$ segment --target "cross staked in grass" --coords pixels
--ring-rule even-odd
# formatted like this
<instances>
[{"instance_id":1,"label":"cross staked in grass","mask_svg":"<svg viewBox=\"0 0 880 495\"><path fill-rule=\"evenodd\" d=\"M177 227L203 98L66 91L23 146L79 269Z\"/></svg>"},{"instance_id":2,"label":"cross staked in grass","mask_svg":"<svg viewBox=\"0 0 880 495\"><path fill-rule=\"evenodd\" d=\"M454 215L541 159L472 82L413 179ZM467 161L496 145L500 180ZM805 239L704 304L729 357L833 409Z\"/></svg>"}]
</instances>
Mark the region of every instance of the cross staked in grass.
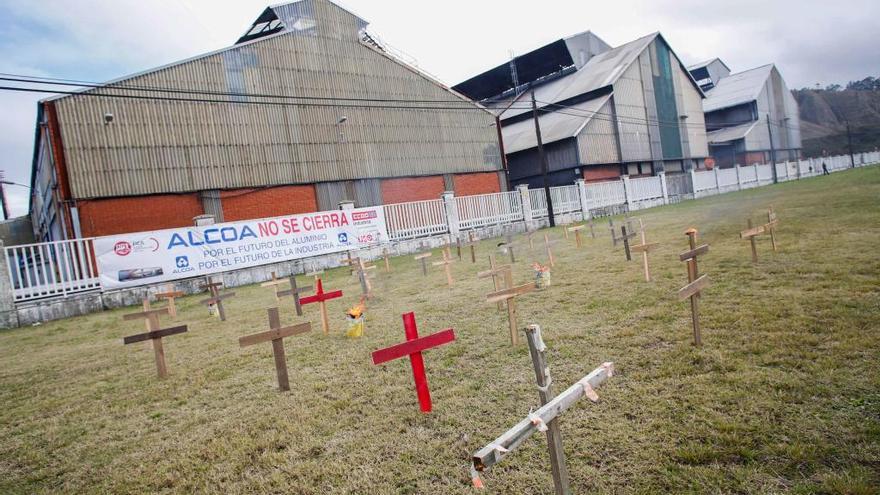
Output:
<instances>
[{"instance_id":1,"label":"cross staked in grass","mask_svg":"<svg viewBox=\"0 0 880 495\"><path fill-rule=\"evenodd\" d=\"M184 292L171 290L171 287L166 287L163 292L159 292L155 294L157 299L162 300L167 300L167 305L170 318L176 318L177 316L176 298L180 298L184 296Z\"/></svg>"},{"instance_id":2,"label":"cross staked in grass","mask_svg":"<svg viewBox=\"0 0 880 495\"><path fill-rule=\"evenodd\" d=\"M270 330L263 332L246 336L239 338L240 348L271 341L279 389L281 391L289 391L290 389L286 359L283 339L288 337L305 333L311 331L311 323L307 322L292 326L284 327L281 326L278 308L267 309Z\"/></svg>"},{"instance_id":3,"label":"cross staked in grass","mask_svg":"<svg viewBox=\"0 0 880 495\"><path fill-rule=\"evenodd\" d=\"M515 346L518 344L517 325L517 312L516 297L535 291L536 287L534 281L520 286L515 286L510 285L506 288L486 295L486 299L487 303L498 303L502 302L506 303L508 316L511 344ZM511 272L508 269L507 273Z\"/></svg>"},{"instance_id":4,"label":"cross staked in grass","mask_svg":"<svg viewBox=\"0 0 880 495\"><path fill-rule=\"evenodd\" d=\"M648 258L648 253L658 247L660 243L647 243L645 230L643 221L640 217L639 222L640 226L641 244L633 246L630 248L632 252L641 252L642 254L643 265L645 280L650 283L651 279Z\"/></svg>"},{"instance_id":5,"label":"cross staked in grass","mask_svg":"<svg viewBox=\"0 0 880 495\"><path fill-rule=\"evenodd\" d=\"M377 350L372 353L373 364L377 365L406 356L409 357L421 412L430 413L432 409L432 403L423 361L422 352L428 349L453 342L455 338L455 331L451 328L423 337L419 337L414 314L410 312L402 315L405 330L406 342L382 349Z\"/></svg>"},{"instance_id":6,"label":"cross staked in grass","mask_svg":"<svg viewBox=\"0 0 880 495\"><path fill-rule=\"evenodd\" d=\"M301 294L305 293L313 289L313 285L301 286L303 287L298 286L295 274L291 274L288 278L287 282L289 283L290 288L288 289L276 292L276 298L288 297L289 296L293 298L294 302L294 306L297 316L303 316L302 304L301 299Z\"/></svg>"},{"instance_id":7,"label":"cross staked in grass","mask_svg":"<svg viewBox=\"0 0 880 495\"><path fill-rule=\"evenodd\" d=\"M159 323L158 316L162 314L168 314L168 308L163 308L124 315L124 320L132 320L145 319L149 328L148 332L131 336L125 337L123 341L125 345L148 340L152 342L157 373L160 379L167 377L167 369L162 338L186 332L187 328L185 325L163 329L160 328Z\"/></svg>"},{"instance_id":8,"label":"cross staked in grass","mask_svg":"<svg viewBox=\"0 0 880 495\"><path fill-rule=\"evenodd\" d=\"M220 294L220 289L223 285L222 282L213 282L209 276L208 278L208 282L200 287L203 289L208 289L211 295L210 298L200 301L200 304L210 307L213 306L217 309L220 321L226 321L226 315L223 302L224 300L235 296L235 292L229 292L224 294Z\"/></svg>"},{"instance_id":9,"label":"cross staked in grass","mask_svg":"<svg viewBox=\"0 0 880 495\"><path fill-rule=\"evenodd\" d=\"M698 270L697 259L698 256L705 254L709 251L709 245L705 244L697 247L696 242L698 232L694 227L685 231L689 241L690 250L680 254L680 260L687 263L688 277L689 284L679 290L678 295L680 300L690 298L694 338L694 345L698 346L702 346L699 316L698 301L702 291L709 286L709 280L707 275L700 275Z\"/></svg>"},{"instance_id":10,"label":"cross staked in grass","mask_svg":"<svg viewBox=\"0 0 880 495\"><path fill-rule=\"evenodd\" d=\"M442 261L434 262L432 266L443 266L447 281L448 287L453 287L454 283L453 278L451 274L451 270L450 266L454 261L451 256L448 246L442 250L443 259Z\"/></svg>"},{"instance_id":11,"label":"cross staked in grass","mask_svg":"<svg viewBox=\"0 0 880 495\"><path fill-rule=\"evenodd\" d=\"M767 213L768 223L754 227L751 217L747 221L747 229L740 232L740 239L749 239L753 264L758 262L758 256L756 244L756 237L763 234L767 233L771 236L771 241L773 252L777 251L777 247L774 230L778 223L776 215L771 206Z\"/></svg>"}]
</instances>

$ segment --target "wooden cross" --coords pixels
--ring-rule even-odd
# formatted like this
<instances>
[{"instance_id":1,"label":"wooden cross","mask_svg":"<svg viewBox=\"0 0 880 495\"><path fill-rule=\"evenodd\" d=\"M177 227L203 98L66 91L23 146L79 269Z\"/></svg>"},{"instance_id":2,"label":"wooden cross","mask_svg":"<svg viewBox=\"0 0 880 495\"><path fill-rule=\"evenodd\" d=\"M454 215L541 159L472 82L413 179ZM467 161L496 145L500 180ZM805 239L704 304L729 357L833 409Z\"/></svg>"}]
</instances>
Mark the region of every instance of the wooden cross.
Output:
<instances>
[{"instance_id":1,"label":"wooden cross","mask_svg":"<svg viewBox=\"0 0 880 495\"><path fill-rule=\"evenodd\" d=\"M451 259L451 254L448 247L443 249L442 253L443 257L443 261L434 262L432 266L443 266L446 275L448 287L452 287L454 282L451 274L451 270L450 266L455 260Z\"/></svg>"},{"instance_id":2,"label":"wooden cross","mask_svg":"<svg viewBox=\"0 0 880 495\"><path fill-rule=\"evenodd\" d=\"M478 278L481 279L492 277L494 290L496 292L500 289L505 288L509 288L513 285L512 278L512 265L507 265L497 266L495 260L494 255L489 254L490 269L486 271L482 271L477 274ZM498 311L504 308L504 303L500 300L497 304Z\"/></svg>"},{"instance_id":3,"label":"wooden cross","mask_svg":"<svg viewBox=\"0 0 880 495\"><path fill-rule=\"evenodd\" d=\"M641 252L642 254L644 273L646 281L651 282L651 277L649 269L648 257L648 253L652 250L656 249L659 245L659 243L647 243L646 239L646 235L643 222L639 218L641 238L641 244L633 246L629 249L634 252Z\"/></svg>"},{"instance_id":4,"label":"wooden cross","mask_svg":"<svg viewBox=\"0 0 880 495\"><path fill-rule=\"evenodd\" d=\"M774 229L778 222L776 216L771 207L768 211L768 223L754 227L751 219L746 220L748 228L740 233L741 239L748 239L750 242L752 257L752 261L757 264L758 261L758 256L756 246L756 236L769 232L774 252L777 250L775 238Z\"/></svg>"},{"instance_id":5,"label":"wooden cross","mask_svg":"<svg viewBox=\"0 0 880 495\"><path fill-rule=\"evenodd\" d=\"M260 284L261 287L272 287L273 291L276 301L280 301L279 290L279 286L287 282L283 279L276 278L276 274L273 270L271 273L271 280Z\"/></svg>"},{"instance_id":6,"label":"wooden cross","mask_svg":"<svg viewBox=\"0 0 880 495\"><path fill-rule=\"evenodd\" d=\"M544 353L546 346L542 340L539 331L530 326L527 333L542 406L484 447L473 454L471 471L473 485L478 488L484 487L479 474L498 463L536 432L546 432L556 495L571 495L561 438L556 418L585 396L592 402L598 402L599 398L595 390L614 374L614 365L610 362L604 363L560 394L551 399L551 381Z\"/></svg>"},{"instance_id":7,"label":"wooden cross","mask_svg":"<svg viewBox=\"0 0 880 495\"><path fill-rule=\"evenodd\" d=\"M422 270L423 276L427 276L427 259L433 255L430 252L419 254L413 257L415 260L420 261Z\"/></svg>"},{"instance_id":8,"label":"wooden cross","mask_svg":"<svg viewBox=\"0 0 880 495\"><path fill-rule=\"evenodd\" d=\"M219 289L223 286L222 282L213 282L209 276L208 283L201 286L202 289L207 289L210 291L211 297L207 299L200 301L200 303L209 307L212 305L216 306L221 321L226 321L225 311L223 304L223 300L236 296L234 292L231 292L221 295Z\"/></svg>"},{"instance_id":9,"label":"wooden cross","mask_svg":"<svg viewBox=\"0 0 880 495\"><path fill-rule=\"evenodd\" d=\"M272 343L274 359L279 388L282 392L290 390L285 352L283 338L305 333L311 331L311 323L307 322L292 326L281 327L278 308L271 308L267 309L270 329L271 330L242 337L238 340L241 348L256 344L268 342Z\"/></svg>"},{"instance_id":10,"label":"wooden cross","mask_svg":"<svg viewBox=\"0 0 880 495\"><path fill-rule=\"evenodd\" d=\"M551 248L551 245L556 241L550 241L548 234L544 234L544 240L546 252L548 258L548 262L551 268L555 267L555 263Z\"/></svg>"},{"instance_id":11,"label":"wooden cross","mask_svg":"<svg viewBox=\"0 0 880 495\"><path fill-rule=\"evenodd\" d=\"M460 238L456 238L456 243L457 257L460 262L462 259L462 243Z\"/></svg>"},{"instance_id":12,"label":"wooden cross","mask_svg":"<svg viewBox=\"0 0 880 495\"><path fill-rule=\"evenodd\" d=\"M158 299L163 299L167 300L167 305L169 312L170 317L175 318L177 317L177 312L175 299L182 297L186 294L181 291L170 290L170 287L166 287L165 291L155 294Z\"/></svg>"},{"instance_id":13,"label":"wooden cross","mask_svg":"<svg viewBox=\"0 0 880 495\"><path fill-rule=\"evenodd\" d=\"M372 353L373 365L377 365L406 356L409 356L421 412L430 413L432 409L431 399L422 355L422 351L455 341L454 329L450 328L424 337L419 337L414 314L410 312L402 315L404 324L406 342L382 349L377 350Z\"/></svg>"},{"instance_id":14,"label":"wooden cross","mask_svg":"<svg viewBox=\"0 0 880 495\"><path fill-rule=\"evenodd\" d=\"M507 306L511 344L515 346L518 344L517 325L517 316L516 297L532 292L536 289L535 283L532 282L515 287L511 285L504 289L488 294L486 301L489 303L505 302Z\"/></svg>"},{"instance_id":15,"label":"wooden cross","mask_svg":"<svg viewBox=\"0 0 880 495\"><path fill-rule=\"evenodd\" d=\"M591 215L588 219L588 223L590 230L591 238L595 239L596 238L594 230L594 225L592 216Z\"/></svg>"},{"instance_id":16,"label":"wooden cross","mask_svg":"<svg viewBox=\"0 0 880 495\"><path fill-rule=\"evenodd\" d=\"M326 305L326 301L337 298L341 298L343 294L342 290L338 290L325 293L323 287L321 278L316 278L316 291L314 295L304 297L300 299L300 304L304 306L305 305L315 303L320 303L320 313L322 325L322 328L325 334L329 334L329 325Z\"/></svg>"},{"instance_id":17,"label":"wooden cross","mask_svg":"<svg viewBox=\"0 0 880 495\"><path fill-rule=\"evenodd\" d=\"M701 291L709 286L709 280L707 275L699 275L697 260L698 256L705 254L709 251L709 244L704 244L698 247L696 246L697 230L693 228L686 231L689 241L690 250L680 254L680 261L687 262L689 284L679 290L678 295L681 300L690 298L693 324L694 338L694 344L701 347L701 333L699 321L698 306L698 300L701 294Z\"/></svg>"},{"instance_id":18,"label":"wooden cross","mask_svg":"<svg viewBox=\"0 0 880 495\"><path fill-rule=\"evenodd\" d=\"M616 248L618 243L623 241L625 237L618 237L616 234L613 221L613 218L609 217L609 226L613 243L613 247ZM630 217L626 217L624 221L625 221L625 226L628 227L628 231L632 233L631 236L635 236L634 232L635 230L632 225Z\"/></svg>"},{"instance_id":19,"label":"wooden cross","mask_svg":"<svg viewBox=\"0 0 880 495\"><path fill-rule=\"evenodd\" d=\"M341 262L349 267L349 275L354 274L355 268L354 263L355 263L350 250L346 252L347 258L344 260Z\"/></svg>"},{"instance_id":20,"label":"wooden cross","mask_svg":"<svg viewBox=\"0 0 880 495\"><path fill-rule=\"evenodd\" d=\"M569 227L565 230L569 232L574 232L576 241L577 249L582 247L580 232L585 229L585 225Z\"/></svg>"},{"instance_id":21,"label":"wooden cross","mask_svg":"<svg viewBox=\"0 0 880 495\"><path fill-rule=\"evenodd\" d=\"M476 252L475 247L479 240L474 232L475 231L468 231L468 241L460 245L469 247L471 259L473 264L477 263L476 262Z\"/></svg>"},{"instance_id":22,"label":"wooden cross","mask_svg":"<svg viewBox=\"0 0 880 495\"><path fill-rule=\"evenodd\" d=\"M621 225L621 237L615 237L616 242L622 241L627 261L631 261L632 260L630 247L629 240L635 237L637 233L631 229L628 233L627 229L627 225Z\"/></svg>"},{"instance_id":23,"label":"wooden cross","mask_svg":"<svg viewBox=\"0 0 880 495\"><path fill-rule=\"evenodd\" d=\"M506 250L509 255L511 263L516 263L515 255L514 250L514 243L513 238L511 234L505 234L505 242L498 244L498 248L502 250Z\"/></svg>"},{"instance_id":24,"label":"wooden cross","mask_svg":"<svg viewBox=\"0 0 880 495\"><path fill-rule=\"evenodd\" d=\"M390 267L389 258L389 253L387 248L383 248L383 256L386 274L387 273L391 271Z\"/></svg>"},{"instance_id":25,"label":"wooden cross","mask_svg":"<svg viewBox=\"0 0 880 495\"><path fill-rule=\"evenodd\" d=\"M362 259L359 257L354 260L355 273L357 274L361 287L364 298L368 299L372 297L372 284L369 278L367 270L376 269L376 265L364 263Z\"/></svg>"},{"instance_id":26,"label":"wooden cross","mask_svg":"<svg viewBox=\"0 0 880 495\"><path fill-rule=\"evenodd\" d=\"M298 287L295 274L291 274L288 279L290 285L289 289L277 292L276 296L279 300L281 297L292 296L294 300L295 309L297 316L303 316L302 305L300 294L313 290L313 286L309 285L308 286Z\"/></svg>"},{"instance_id":27,"label":"wooden cross","mask_svg":"<svg viewBox=\"0 0 880 495\"><path fill-rule=\"evenodd\" d=\"M123 341L124 345L150 340L152 343L157 371L159 378L165 378L167 374L162 338L186 332L188 327L186 325L162 329L159 328L159 323L158 316L161 314L168 314L168 308L162 308L138 313L127 314L123 316L124 320L129 320L146 319L148 327L148 332L131 336L125 337Z\"/></svg>"}]
</instances>

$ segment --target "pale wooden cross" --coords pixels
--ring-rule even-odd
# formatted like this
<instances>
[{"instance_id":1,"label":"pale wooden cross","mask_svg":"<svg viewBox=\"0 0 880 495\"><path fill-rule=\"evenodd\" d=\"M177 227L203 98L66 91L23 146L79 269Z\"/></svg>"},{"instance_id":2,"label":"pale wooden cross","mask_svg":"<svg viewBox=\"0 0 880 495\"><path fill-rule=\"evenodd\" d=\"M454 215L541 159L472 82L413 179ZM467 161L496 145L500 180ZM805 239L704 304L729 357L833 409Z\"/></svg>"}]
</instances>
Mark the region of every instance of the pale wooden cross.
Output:
<instances>
[{"instance_id":1,"label":"pale wooden cross","mask_svg":"<svg viewBox=\"0 0 880 495\"><path fill-rule=\"evenodd\" d=\"M752 262L757 263L758 261L758 256L756 246L756 237L762 234L766 233L770 234L772 244L774 252L777 250L774 229L778 222L776 216L771 207L768 211L768 223L754 227L750 217L747 221L748 228L740 233L741 239L748 239L750 243L752 258Z\"/></svg>"},{"instance_id":2,"label":"pale wooden cross","mask_svg":"<svg viewBox=\"0 0 880 495\"><path fill-rule=\"evenodd\" d=\"M512 265L505 265L497 266L494 255L490 254L489 259L490 269L485 271L478 272L477 276L479 279L492 278L494 291L496 292L500 289L512 287ZM504 308L504 303L500 301L497 304L498 311Z\"/></svg>"},{"instance_id":3,"label":"pale wooden cross","mask_svg":"<svg viewBox=\"0 0 880 495\"><path fill-rule=\"evenodd\" d=\"M577 248L582 248L582 243L581 239L580 232L585 229L585 225L580 225L578 226L569 227L565 230L568 232L573 232L575 236L576 244Z\"/></svg>"},{"instance_id":4,"label":"pale wooden cross","mask_svg":"<svg viewBox=\"0 0 880 495\"><path fill-rule=\"evenodd\" d=\"M690 297L693 324L694 338L694 344L701 347L701 333L699 321L698 302L702 290L709 286L709 280L707 275L699 276L697 261L697 257L706 253L709 251L709 244L704 244L698 247L696 246L697 230L693 228L686 230L689 241L690 250L680 254L680 261L687 262L688 276L688 285L680 289L678 292L679 299L683 300Z\"/></svg>"},{"instance_id":5,"label":"pale wooden cross","mask_svg":"<svg viewBox=\"0 0 880 495\"><path fill-rule=\"evenodd\" d=\"M517 314L516 297L535 291L536 287L534 281L520 286L507 286L509 287L486 295L486 301L489 303L495 303L502 302L506 303L508 316L511 344L515 346L518 344L517 325Z\"/></svg>"},{"instance_id":6,"label":"pale wooden cross","mask_svg":"<svg viewBox=\"0 0 880 495\"><path fill-rule=\"evenodd\" d=\"M323 286L321 278L316 278L316 290L314 295L301 298L300 301L301 305L305 305L315 303L319 303L320 307L320 313L322 324L322 328L325 334L329 334L329 320L326 305L326 301L337 298L341 298L343 294L342 290L338 290L325 293L323 289Z\"/></svg>"},{"instance_id":7,"label":"pale wooden cross","mask_svg":"<svg viewBox=\"0 0 880 495\"><path fill-rule=\"evenodd\" d=\"M273 353L279 389L283 392L290 390L287 365L283 339L288 337L305 333L311 331L311 323L307 322L292 326L284 327L281 326L278 308L271 308L267 309L270 329L271 330L259 333L241 337L239 340L240 347L245 347L261 343L272 342Z\"/></svg>"},{"instance_id":8,"label":"pale wooden cross","mask_svg":"<svg viewBox=\"0 0 880 495\"><path fill-rule=\"evenodd\" d=\"M422 253L415 256L414 257L415 260L420 261L422 270L423 276L427 276L428 272L427 271L427 259L433 255L430 251L426 253Z\"/></svg>"},{"instance_id":9,"label":"pale wooden cross","mask_svg":"<svg viewBox=\"0 0 880 495\"><path fill-rule=\"evenodd\" d=\"M376 269L375 265L366 263L359 257L354 260L355 273L357 274L361 287L364 298L368 299L372 297L372 284L369 278L368 270Z\"/></svg>"},{"instance_id":10,"label":"pale wooden cross","mask_svg":"<svg viewBox=\"0 0 880 495\"><path fill-rule=\"evenodd\" d=\"M174 291L172 286L165 286L164 292L159 292L155 294L158 299L163 300L167 300L167 305L169 312L170 317L175 318L177 317L177 312L175 298L185 297L185 293L181 291Z\"/></svg>"},{"instance_id":11,"label":"pale wooden cross","mask_svg":"<svg viewBox=\"0 0 880 495\"><path fill-rule=\"evenodd\" d=\"M279 292L279 286L285 284L286 280L276 277L276 274L273 270L271 273L271 280L260 284L261 287L272 287L273 291L276 301L280 301Z\"/></svg>"},{"instance_id":12,"label":"pale wooden cross","mask_svg":"<svg viewBox=\"0 0 880 495\"><path fill-rule=\"evenodd\" d=\"M544 234L544 241L546 253L548 257L548 262L551 268L555 267L555 263L553 255L551 248L551 245L557 241L550 241L548 234Z\"/></svg>"},{"instance_id":13,"label":"pale wooden cross","mask_svg":"<svg viewBox=\"0 0 880 495\"><path fill-rule=\"evenodd\" d=\"M659 245L659 243L647 243L646 239L646 235L643 222L639 219L641 238L641 244L633 246L630 249L634 252L641 252L642 254L644 273L646 281L651 282L651 277L649 269L648 257L648 253L652 250L656 249Z\"/></svg>"},{"instance_id":14,"label":"pale wooden cross","mask_svg":"<svg viewBox=\"0 0 880 495\"><path fill-rule=\"evenodd\" d=\"M216 306L221 321L226 321L225 308L224 310L223 300L236 296L234 292L230 292L225 294L220 295L220 288L224 284L221 282L213 282L209 276L208 278L208 283L201 285L201 288L209 290L211 297L201 301L199 303L209 307L212 305Z\"/></svg>"},{"instance_id":15,"label":"pale wooden cross","mask_svg":"<svg viewBox=\"0 0 880 495\"><path fill-rule=\"evenodd\" d=\"M595 389L614 375L614 365L610 362L604 363L557 396L552 396L551 380L545 354L546 346L541 337L539 327L531 326L526 331L535 372L540 401L542 406L484 447L473 454L471 471L473 487L483 488L483 483L479 473L483 472L498 463L536 432L545 432L547 438L556 495L571 495L571 491L557 418L584 396L594 403L600 401Z\"/></svg>"},{"instance_id":16,"label":"pale wooden cross","mask_svg":"<svg viewBox=\"0 0 880 495\"><path fill-rule=\"evenodd\" d=\"M341 261L341 263L347 265L349 268L349 275L354 274L355 270L354 261L351 251L347 251L346 254L347 258Z\"/></svg>"},{"instance_id":17,"label":"pale wooden cross","mask_svg":"<svg viewBox=\"0 0 880 495\"><path fill-rule=\"evenodd\" d=\"M290 296L294 299L295 311L298 316L303 316L301 300L301 294L312 290L313 286L309 285L301 287L297 286L296 276L295 274L291 274L288 279L288 283L290 284L290 288L276 293L276 297L280 300L280 298Z\"/></svg>"},{"instance_id":18,"label":"pale wooden cross","mask_svg":"<svg viewBox=\"0 0 880 495\"><path fill-rule=\"evenodd\" d=\"M454 283L451 273L450 265L455 261L451 257L450 249L447 247L442 250L443 261L434 262L432 266L443 266L446 275L448 287L452 287Z\"/></svg>"},{"instance_id":19,"label":"pale wooden cross","mask_svg":"<svg viewBox=\"0 0 880 495\"><path fill-rule=\"evenodd\" d=\"M387 248L383 248L383 256L386 274L387 273L391 271L390 267L389 258L389 252Z\"/></svg>"},{"instance_id":20,"label":"pale wooden cross","mask_svg":"<svg viewBox=\"0 0 880 495\"><path fill-rule=\"evenodd\" d=\"M168 314L168 307L164 308L129 314L124 315L124 320L131 320L146 319L149 332L126 337L122 340L125 345L150 340L152 343L157 371L159 378L165 378L167 374L162 338L186 332L188 327L186 325L162 329L160 328L158 316L162 314Z\"/></svg>"}]
</instances>

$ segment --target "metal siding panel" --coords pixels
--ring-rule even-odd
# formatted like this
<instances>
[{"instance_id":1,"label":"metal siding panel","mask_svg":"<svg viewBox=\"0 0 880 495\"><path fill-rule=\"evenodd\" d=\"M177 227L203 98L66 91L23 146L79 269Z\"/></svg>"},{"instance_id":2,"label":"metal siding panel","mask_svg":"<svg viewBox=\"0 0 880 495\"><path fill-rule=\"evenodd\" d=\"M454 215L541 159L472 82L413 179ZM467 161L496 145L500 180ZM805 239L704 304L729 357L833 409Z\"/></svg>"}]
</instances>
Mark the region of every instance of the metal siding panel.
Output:
<instances>
[{"instance_id":1,"label":"metal siding panel","mask_svg":"<svg viewBox=\"0 0 880 495\"><path fill-rule=\"evenodd\" d=\"M580 164L602 164L619 162L618 145L612 116L613 114L611 102L610 99L602 106L597 114L584 128L577 138L579 160Z\"/></svg>"},{"instance_id":2,"label":"metal siding panel","mask_svg":"<svg viewBox=\"0 0 880 495\"><path fill-rule=\"evenodd\" d=\"M223 103L151 101L77 95L57 100L74 197L80 198L250 187L351 179L493 171L501 169L493 116L480 110L411 110L368 108L312 107L285 107ZM463 100L413 69L358 41L356 18L324 0L314 2L319 27L317 36L286 34L268 38L133 77L115 84L226 92L231 90L295 96L441 100L464 106ZM341 127L346 140L339 140L336 122L342 114L349 118ZM111 125L103 126L102 115L111 110L117 118ZM183 96L161 92L157 96Z\"/></svg>"},{"instance_id":3,"label":"metal siding panel","mask_svg":"<svg viewBox=\"0 0 880 495\"><path fill-rule=\"evenodd\" d=\"M614 85L614 98L617 116L622 162L651 160L651 149L650 136L647 123L646 106L641 80L639 64L634 63Z\"/></svg>"}]
</instances>

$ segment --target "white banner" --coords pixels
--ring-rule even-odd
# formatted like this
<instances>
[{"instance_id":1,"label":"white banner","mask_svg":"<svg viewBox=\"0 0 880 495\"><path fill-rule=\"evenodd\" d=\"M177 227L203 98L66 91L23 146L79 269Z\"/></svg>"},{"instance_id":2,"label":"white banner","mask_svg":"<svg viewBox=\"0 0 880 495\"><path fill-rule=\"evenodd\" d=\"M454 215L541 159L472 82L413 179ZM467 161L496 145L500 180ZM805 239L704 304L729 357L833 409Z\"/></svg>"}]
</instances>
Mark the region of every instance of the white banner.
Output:
<instances>
[{"instance_id":1,"label":"white banner","mask_svg":"<svg viewBox=\"0 0 880 495\"><path fill-rule=\"evenodd\" d=\"M388 237L383 207L365 208L320 212L265 219L102 237L95 239L94 243L101 283L104 289L124 288L241 269L255 266L359 249L387 241Z\"/></svg>"}]
</instances>

